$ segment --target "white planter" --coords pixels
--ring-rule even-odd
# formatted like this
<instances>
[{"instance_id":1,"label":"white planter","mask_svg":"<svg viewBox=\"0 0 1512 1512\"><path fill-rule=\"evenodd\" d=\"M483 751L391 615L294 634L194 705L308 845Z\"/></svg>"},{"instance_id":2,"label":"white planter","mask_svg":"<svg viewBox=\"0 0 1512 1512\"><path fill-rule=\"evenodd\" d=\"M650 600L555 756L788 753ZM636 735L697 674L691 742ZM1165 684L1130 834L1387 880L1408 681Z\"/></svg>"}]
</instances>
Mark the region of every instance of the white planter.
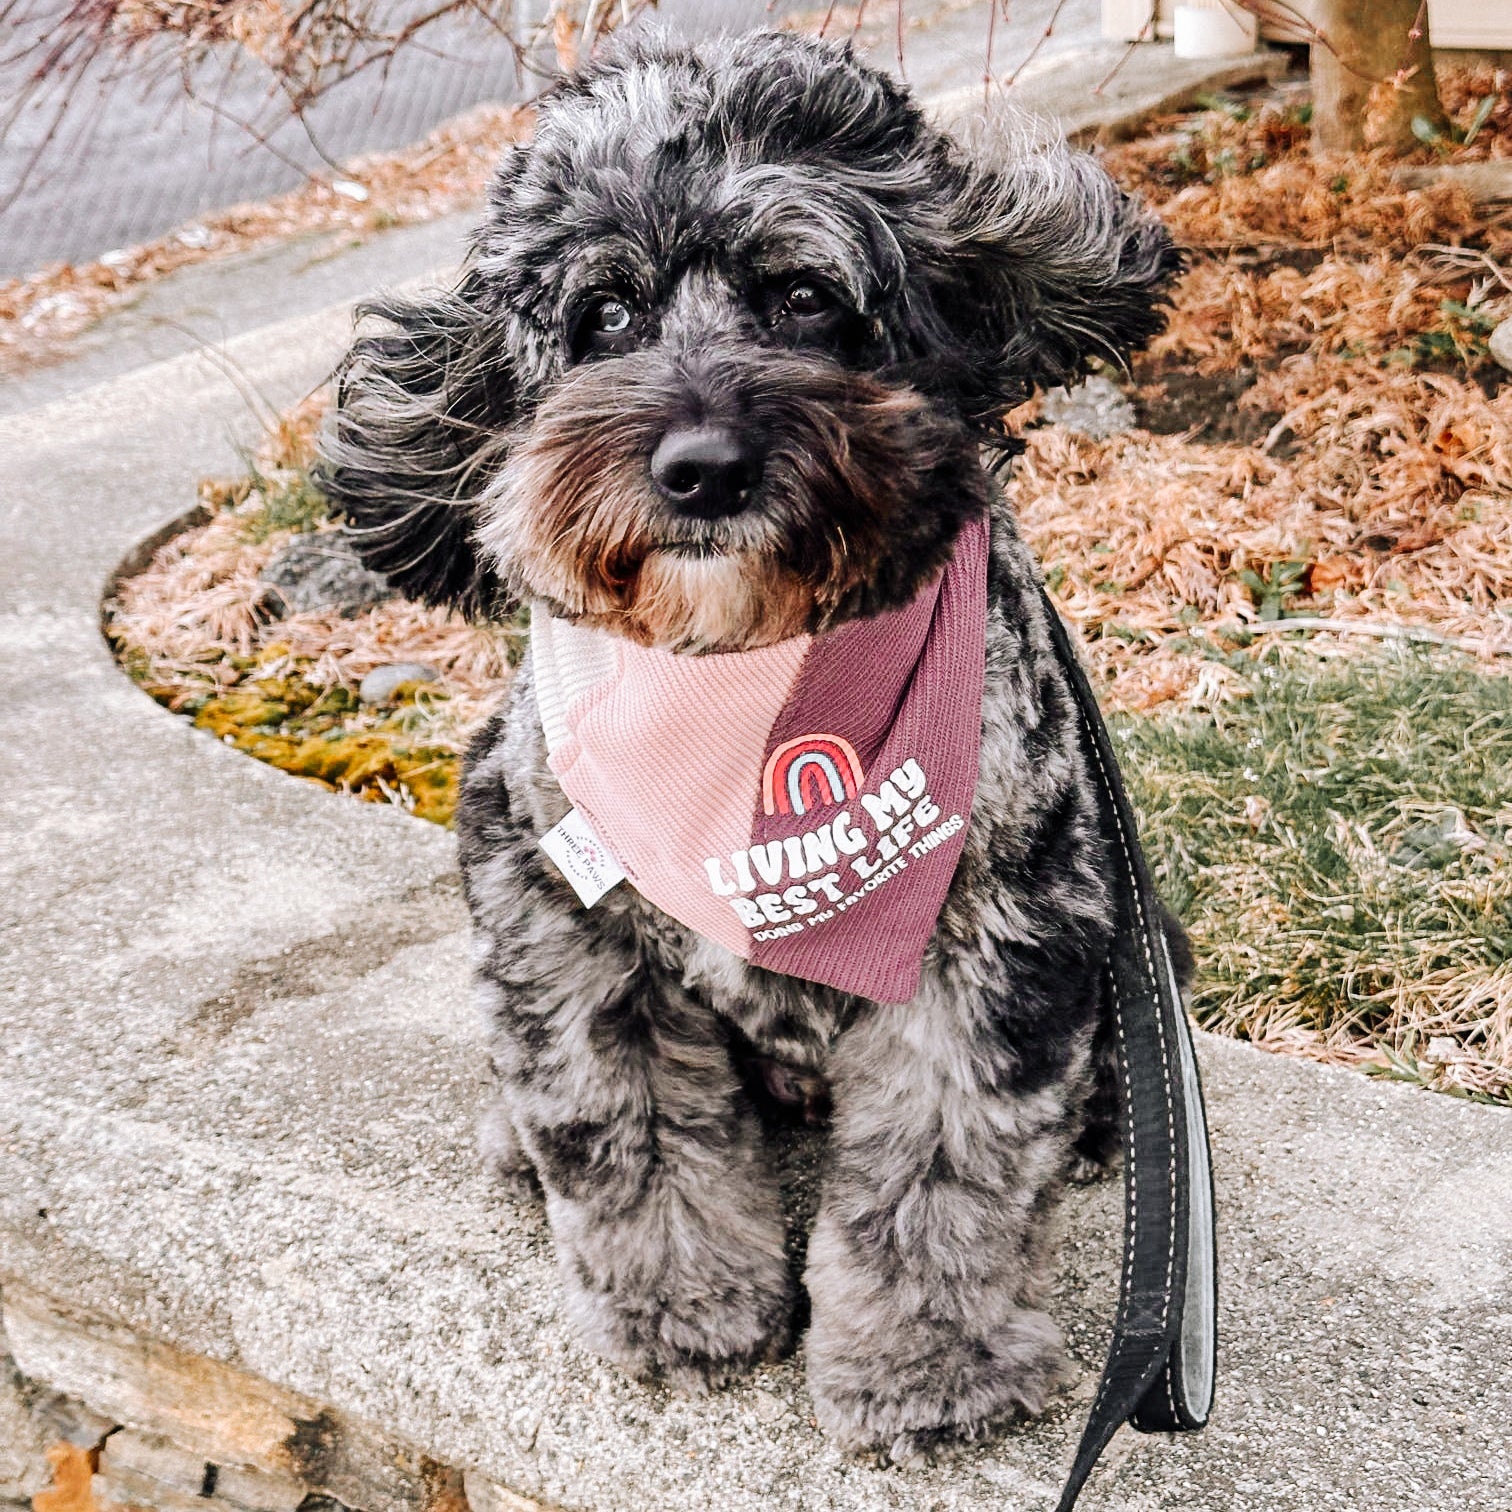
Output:
<instances>
[{"instance_id":1,"label":"white planter","mask_svg":"<svg viewBox=\"0 0 1512 1512\"><path fill-rule=\"evenodd\" d=\"M1177 58L1201 59L1248 55L1256 49L1258 37L1258 20L1254 15L1222 0L1185 0L1174 9L1174 51Z\"/></svg>"}]
</instances>

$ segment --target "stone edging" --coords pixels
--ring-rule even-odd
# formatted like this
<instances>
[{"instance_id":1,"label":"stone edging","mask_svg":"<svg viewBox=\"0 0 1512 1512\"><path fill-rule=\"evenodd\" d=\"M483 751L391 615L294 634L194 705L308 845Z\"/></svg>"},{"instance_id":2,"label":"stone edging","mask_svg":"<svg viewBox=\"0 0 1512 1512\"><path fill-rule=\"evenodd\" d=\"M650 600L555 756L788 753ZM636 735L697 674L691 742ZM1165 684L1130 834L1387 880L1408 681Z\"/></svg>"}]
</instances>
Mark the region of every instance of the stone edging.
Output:
<instances>
[{"instance_id":1,"label":"stone edging","mask_svg":"<svg viewBox=\"0 0 1512 1512\"><path fill-rule=\"evenodd\" d=\"M11 1463L0 1459L0 1506L39 1492L63 1465L88 1467L95 1507L143 1508L158 1512L291 1512L317 1498L359 1512L553 1512L543 1504L519 1495L480 1475L445 1466L414 1448L336 1410L226 1364L179 1350L92 1315L78 1313L11 1282L4 1290L0 1358L15 1368L0 1372L0 1425L12 1434Z\"/></svg>"}]
</instances>

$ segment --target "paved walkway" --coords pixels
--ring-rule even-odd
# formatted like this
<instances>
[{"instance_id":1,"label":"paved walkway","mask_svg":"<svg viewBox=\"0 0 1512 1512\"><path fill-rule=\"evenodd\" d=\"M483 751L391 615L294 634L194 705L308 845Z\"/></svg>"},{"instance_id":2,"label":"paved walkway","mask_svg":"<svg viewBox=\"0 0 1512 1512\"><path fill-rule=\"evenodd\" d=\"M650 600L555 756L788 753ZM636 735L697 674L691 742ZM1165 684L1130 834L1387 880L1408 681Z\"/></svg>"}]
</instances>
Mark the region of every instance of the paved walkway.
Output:
<instances>
[{"instance_id":1,"label":"paved walkway","mask_svg":"<svg viewBox=\"0 0 1512 1512\"><path fill-rule=\"evenodd\" d=\"M701 1402L636 1387L583 1353L565 1332L542 1214L488 1189L469 1148L483 1069L468 1002L464 922L451 837L392 810L343 800L246 759L164 712L124 679L98 635L99 595L124 556L189 505L201 475L230 471L257 428L245 394L282 406L317 383L346 340L348 309L338 304L230 332L216 353L189 351L73 387L0 420L0 824L0 930L0 1282L26 1285L194 1352L225 1360L405 1437L429 1456L578 1512L875 1512L899 1508L1039 1512L1050 1507L1095 1379L1115 1284L1122 1202L1112 1186L1073 1197L1054 1305L1082 1366L1046 1420L929 1470L884 1471L844 1459L812 1428L799 1357ZM1464 1512L1512 1508L1512 1116L1204 1039L1222 1232L1223 1360L1213 1426L1199 1438L1120 1437L1083 1501L1086 1512ZM243 271L247 299L279 307L282 272Z\"/></svg>"},{"instance_id":2,"label":"paved walkway","mask_svg":"<svg viewBox=\"0 0 1512 1512\"><path fill-rule=\"evenodd\" d=\"M54 261L88 261L111 249L150 240L218 208L295 189L312 172L331 172L322 152L336 160L416 142L440 122L480 103L521 97L512 55L504 43L470 34L440 38L441 56L419 48L400 55L387 79L376 69L341 86L310 109L308 131L266 99L262 81L248 77L230 86L222 109L259 127L267 137L263 146L234 122L187 98L173 75L143 87L89 81L62 103L56 90L44 91L0 141L0 202L16 197L0 214L0 279L25 274ZM0 78L0 95L19 87L13 75Z\"/></svg>"}]
</instances>

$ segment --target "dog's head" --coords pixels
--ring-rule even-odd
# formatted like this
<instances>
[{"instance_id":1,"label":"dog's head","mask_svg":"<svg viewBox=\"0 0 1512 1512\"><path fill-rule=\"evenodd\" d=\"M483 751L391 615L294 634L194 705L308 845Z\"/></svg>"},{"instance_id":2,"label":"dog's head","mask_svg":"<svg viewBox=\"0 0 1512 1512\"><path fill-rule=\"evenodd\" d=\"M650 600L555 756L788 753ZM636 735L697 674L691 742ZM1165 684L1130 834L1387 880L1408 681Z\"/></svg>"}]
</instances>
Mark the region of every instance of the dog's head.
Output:
<instances>
[{"instance_id":1,"label":"dog's head","mask_svg":"<svg viewBox=\"0 0 1512 1512\"><path fill-rule=\"evenodd\" d=\"M1092 356L1117 360L1158 329L1160 294L1177 263L1167 235L1086 156L1022 137L968 150L931 127L900 87L840 46L766 33L695 48L632 38L543 102L534 139L503 162L462 280L449 294L373 307L394 329L358 340L341 371L337 413L324 441L323 478L368 560L413 596L487 611L521 595L543 599L558 614L678 651L746 649L905 602L945 560L962 522L985 501L979 445L1003 438L1001 414L1038 384L1066 381Z\"/></svg>"}]
</instances>

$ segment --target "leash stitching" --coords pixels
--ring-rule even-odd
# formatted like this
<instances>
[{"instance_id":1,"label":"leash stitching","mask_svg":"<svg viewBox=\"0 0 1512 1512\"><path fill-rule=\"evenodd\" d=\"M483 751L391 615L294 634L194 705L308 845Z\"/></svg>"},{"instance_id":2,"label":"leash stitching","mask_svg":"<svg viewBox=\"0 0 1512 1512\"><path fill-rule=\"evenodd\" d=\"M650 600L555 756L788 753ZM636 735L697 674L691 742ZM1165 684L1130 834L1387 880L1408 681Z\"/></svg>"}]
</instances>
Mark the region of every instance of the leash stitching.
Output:
<instances>
[{"instance_id":1,"label":"leash stitching","mask_svg":"<svg viewBox=\"0 0 1512 1512\"><path fill-rule=\"evenodd\" d=\"M1078 712L1111 805L1115 830L1132 885L1134 905L1141 932L1141 945L1151 983L1157 983L1142 893L1113 787L1093 729L1085 710L1078 705ZM1156 1020L1160 1041L1163 1086L1167 1117L1170 1191L1175 1194L1176 1158L1171 1072L1163 1013L1157 1012ZM1125 1249L1126 1270L1133 1270L1130 1261L1136 1246L1138 1226L1138 1174L1134 1156L1135 1142L1131 1134L1128 1144L1130 1168L1129 1234ZM1121 998L1115 972L1109 973L1126 1087L1131 1084ZM1164 1329L1169 1318L1177 1232L1173 1223L1168 1250L1161 1323ZM1113 1376L1106 1372L1092 1409L1093 1417L1100 1411ZM1172 1393L1171 1372L1166 1368L1167 1397ZM1120 1341L1119 1355L1126 1353L1127 1346Z\"/></svg>"},{"instance_id":2,"label":"leash stitching","mask_svg":"<svg viewBox=\"0 0 1512 1512\"><path fill-rule=\"evenodd\" d=\"M1139 1223L1139 1175L1133 1138L1128 1142L1129 1184L1130 1192L1128 1226L1124 1249L1124 1265L1126 1271L1132 1272L1132 1258L1136 1248ZM1128 1055L1121 996L1115 975L1110 971L1109 983L1114 1005L1114 1013L1119 1045L1119 1053L1127 1083L1129 1075ZM1105 1372L1091 1411L1095 1418L1100 1412L1112 1379L1111 1372ZM1126 1350L1121 1339L1119 1349L1120 1356Z\"/></svg>"},{"instance_id":3,"label":"leash stitching","mask_svg":"<svg viewBox=\"0 0 1512 1512\"><path fill-rule=\"evenodd\" d=\"M1151 983L1158 984L1150 943L1150 926L1123 823L1115 802L1114 807L1115 827L1128 872L1134 883L1134 902L1140 925L1142 949ZM1174 1108L1170 1062L1163 1013L1157 1013L1156 1021L1160 1039L1163 1083L1167 1115L1170 1187L1174 1194L1176 1181L1176 1157ZM1168 1319L1171 1297L1171 1280L1174 1270L1176 1234L1173 1224L1168 1248L1165 1297L1161 1320L1163 1327ZM1083 712L1082 719L1092 737L1092 747L1105 787L1111 794L1114 790L1089 721Z\"/></svg>"}]
</instances>

